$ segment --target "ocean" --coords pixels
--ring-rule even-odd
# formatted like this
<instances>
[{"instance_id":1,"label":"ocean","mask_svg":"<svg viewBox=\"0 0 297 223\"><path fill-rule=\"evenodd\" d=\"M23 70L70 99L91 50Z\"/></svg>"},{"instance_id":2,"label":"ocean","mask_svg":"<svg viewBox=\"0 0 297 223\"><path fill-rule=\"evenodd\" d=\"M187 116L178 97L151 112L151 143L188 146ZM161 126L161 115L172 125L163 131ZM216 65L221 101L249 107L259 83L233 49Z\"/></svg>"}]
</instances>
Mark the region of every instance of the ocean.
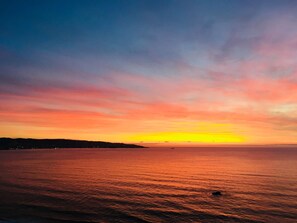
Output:
<instances>
[{"instance_id":1,"label":"ocean","mask_svg":"<svg viewBox=\"0 0 297 223\"><path fill-rule=\"evenodd\" d=\"M244 147L204 148L193 148L96 149L21 150L7 151L0 151L0 223L9 223L98 222L150 222L154 223L195 222L297 222L297 148L265 147ZM212 196L213 191L220 191L223 196Z\"/></svg>"}]
</instances>

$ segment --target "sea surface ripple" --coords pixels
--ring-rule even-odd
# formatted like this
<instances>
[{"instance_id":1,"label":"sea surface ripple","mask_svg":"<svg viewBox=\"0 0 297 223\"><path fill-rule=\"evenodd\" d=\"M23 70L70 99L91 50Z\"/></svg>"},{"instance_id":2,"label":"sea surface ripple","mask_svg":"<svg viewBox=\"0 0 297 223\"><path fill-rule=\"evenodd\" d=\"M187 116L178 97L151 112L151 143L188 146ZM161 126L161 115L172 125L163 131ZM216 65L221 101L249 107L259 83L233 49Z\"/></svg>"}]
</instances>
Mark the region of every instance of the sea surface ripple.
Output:
<instances>
[{"instance_id":1,"label":"sea surface ripple","mask_svg":"<svg viewBox=\"0 0 297 223\"><path fill-rule=\"evenodd\" d=\"M124 149L68 149L48 150L0 151L0 223L24 223L83 222L87 223L96 222L208 222L297 222L297 149L291 148L271 148L267 147L253 148L177 148L173 150L168 148ZM216 197L210 194L218 189L224 195Z\"/></svg>"}]
</instances>

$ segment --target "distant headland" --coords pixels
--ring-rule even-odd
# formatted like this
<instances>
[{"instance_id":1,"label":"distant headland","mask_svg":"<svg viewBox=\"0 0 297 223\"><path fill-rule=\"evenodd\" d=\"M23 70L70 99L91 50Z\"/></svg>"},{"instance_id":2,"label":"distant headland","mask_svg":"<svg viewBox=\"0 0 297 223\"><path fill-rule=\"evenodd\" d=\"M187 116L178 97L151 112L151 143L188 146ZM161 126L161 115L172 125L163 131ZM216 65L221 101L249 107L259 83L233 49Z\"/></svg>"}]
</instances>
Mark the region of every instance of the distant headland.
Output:
<instances>
[{"instance_id":1,"label":"distant headland","mask_svg":"<svg viewBox=\"0 0 297 223\"><path fill-rule=\"evenodd\" d=\"M119 143L115 143L99 141L76 140L64 139L42 139L20 138L0 138L0 150L5 150L28 149L46 149L69 148L144 148L143 146L132 144Z\"/></svg>"}]
</instances>

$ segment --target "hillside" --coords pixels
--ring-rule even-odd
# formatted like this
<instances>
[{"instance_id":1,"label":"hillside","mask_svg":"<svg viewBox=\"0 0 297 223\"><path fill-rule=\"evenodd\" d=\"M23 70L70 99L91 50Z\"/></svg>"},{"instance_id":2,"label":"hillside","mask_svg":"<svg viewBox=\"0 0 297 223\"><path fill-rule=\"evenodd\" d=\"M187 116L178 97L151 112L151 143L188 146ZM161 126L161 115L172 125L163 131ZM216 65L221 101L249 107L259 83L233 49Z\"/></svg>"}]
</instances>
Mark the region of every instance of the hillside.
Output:
<instances>
[{"instance_id":1,"label":"hillside","mask_svg":"<svg viewBox=\"0 0 297 223\"><path fill-rule=\"evenodd\" d=\"M63 148L143 148L145 147L133 144L115 143L99 141L74 140L64 139L35 139L27 138L29 139L21 138L0 138L0 150L19 149L40 149Z\"/></svg>"}]
</instances>

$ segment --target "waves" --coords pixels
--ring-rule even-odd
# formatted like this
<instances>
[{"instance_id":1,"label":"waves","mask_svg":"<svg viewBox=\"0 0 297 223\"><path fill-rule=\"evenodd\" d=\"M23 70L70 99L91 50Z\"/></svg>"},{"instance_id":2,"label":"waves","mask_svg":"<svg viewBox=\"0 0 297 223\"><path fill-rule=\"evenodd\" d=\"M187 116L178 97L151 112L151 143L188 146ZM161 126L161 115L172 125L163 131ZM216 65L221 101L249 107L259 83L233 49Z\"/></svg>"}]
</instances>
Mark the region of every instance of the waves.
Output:
<instances>
[{"instance_id":1,"label":"waves","mask_svg":"<svg viewBox=\"0 0 297 223\"><path fill-rule=\"evenodd\" d=\"M118 150L89 150L24 152L12 151L1 154L0 199L0 222L37 222L171 222L294 222L297 218L296 203L297 197L296 186L296 163L287 161L283 158L279 160L256 160L257 154L251 154L249 158L241 155L235 151L231 156L229 150L227 156L223 151L215 156L206 152L176 150L168 152L162 148L148 151ZM214 198L211 194L215 190L222 190L223 196Z\"/></svg>"}]
</instances>

